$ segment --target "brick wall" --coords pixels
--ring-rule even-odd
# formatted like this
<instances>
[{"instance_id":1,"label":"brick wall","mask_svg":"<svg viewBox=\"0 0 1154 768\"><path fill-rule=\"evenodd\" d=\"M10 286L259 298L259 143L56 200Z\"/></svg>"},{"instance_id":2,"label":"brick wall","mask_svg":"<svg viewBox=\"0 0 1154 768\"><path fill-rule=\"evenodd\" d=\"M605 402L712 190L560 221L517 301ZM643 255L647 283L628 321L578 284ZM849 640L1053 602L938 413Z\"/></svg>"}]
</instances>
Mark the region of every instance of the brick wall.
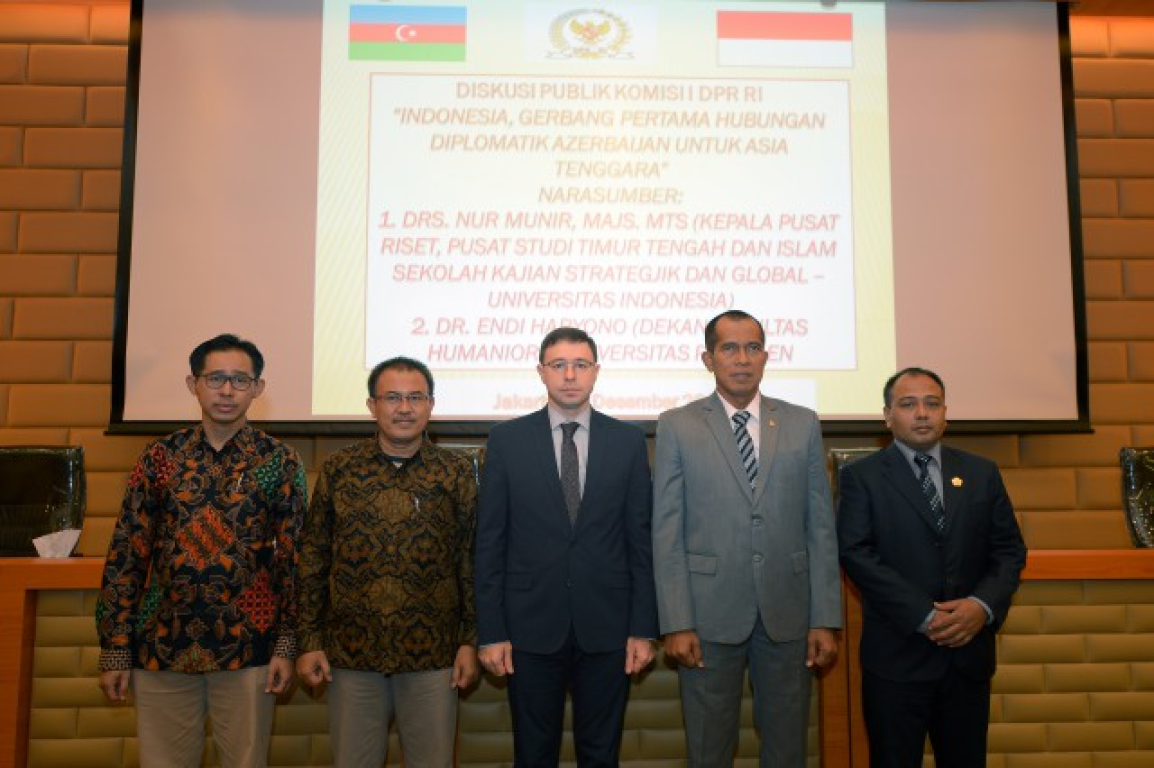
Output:
<instances>
[{"instance_id":1,"label":"brick wall","mask_svg":"<svg viewBox=\"0 0 1154 768\"><path fill-rule=\"evenodd\" d=\"M129 7L127 2L0 2L0 444L79 444L85 446L89 479L89 516L80 550L95 555L104 549L128 469L145 440L103 435L108 416L118 194ZM1090 344L1092 435L959 438L951 442L994 458L1001 465L1031 546L1041 548L1128 547L1122 520L1117 450L1123 445L1154 444L1154 20L1075 18L1073 23L1086 260L1087 310ZM325 456L334 441L293 440L307 458Z\"/></svg>"}]
</instances>

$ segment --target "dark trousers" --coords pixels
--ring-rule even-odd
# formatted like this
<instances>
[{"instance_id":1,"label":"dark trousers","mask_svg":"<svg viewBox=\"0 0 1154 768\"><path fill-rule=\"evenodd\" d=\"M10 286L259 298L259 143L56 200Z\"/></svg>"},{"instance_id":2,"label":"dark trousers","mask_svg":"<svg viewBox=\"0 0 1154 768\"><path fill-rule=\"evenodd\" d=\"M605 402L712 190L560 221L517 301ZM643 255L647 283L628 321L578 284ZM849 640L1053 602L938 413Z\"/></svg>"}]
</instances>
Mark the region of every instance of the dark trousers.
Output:
<instances>
[{"instance_id":1,"label":"dark trousers","mask_svg":"<svg viewBox=\"0 0 1154 768\"><path fill-rule=\"evenodd\" d=\"M513 649L514 672L508 679L508 695L513 720L515 764L518 768L553 768L558 765L562 738L565 700L568 692L572 692L573 735L578 767L618 766L625 707L629 690L629 677L624 673L625 649L593 654L585 653L579 648L572 632L560 651L549 654L535 654Z\"/></svg>"},{"instance_id":2,"label":"dark trousers","mask_svg":"<svg viewBox=\"0 0 1154 768\"><path fill-rule=\"evenodd\" d=\"M927 682L897 682L863 671L863 708L869 743L871 768L921 768L927 734L931 742L936 768L981 768L986 765L987 738L991 688L989 680L973 680L952 671L940 680Z\"/></svg>"}]
</instances>

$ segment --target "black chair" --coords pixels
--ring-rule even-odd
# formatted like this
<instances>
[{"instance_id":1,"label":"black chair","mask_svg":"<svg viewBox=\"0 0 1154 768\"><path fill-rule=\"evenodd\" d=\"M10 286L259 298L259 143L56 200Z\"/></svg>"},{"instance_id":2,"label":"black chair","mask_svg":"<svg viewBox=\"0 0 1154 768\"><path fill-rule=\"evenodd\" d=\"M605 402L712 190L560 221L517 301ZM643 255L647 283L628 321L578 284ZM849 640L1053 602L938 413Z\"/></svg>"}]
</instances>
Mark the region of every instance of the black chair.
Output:
<instances>
[{"instance_id":1,"label":"black chair","mask_svg":"<svg viewBox=\"0 0 1154 768\"><path fill-rule=\"evenodd\" d=\"M480 484L481 476L485 453L485 447L478 445L459 445L448 442L440 442L439 446L453 451L464 456L471 461L476 482Z\"/></svg>"},{"instance_id":2,"label":"black chair","mask_svg":"<svg viewBox=\"0 0 1154 768\"><path fill-rule=\"evenodd\" d=\"M1154 447L1127 447L1121 449L1119 456L1122 473L1123 504L1127 526L1133 543L1135 547L1146 548L1154 547Z\"/></svg>"},{"instance_id":3,"label":"black chair","mask_svg":"<svg viewBox=\"0 0 1154 768\"><path fill-rule=\"evenodd\" d=\"M0 556L35 556L37 552L32 540L43 535L82 526L86 501L86 486L83 465L83 451L82 447L32 446L0 447Z\"/></svg>"},{"instance_id":4,"label":"black chair","mask_svg":"<svg viewBox=\"0 0 1154 768\"><path fill-rule=\"evenodd\" d=\"M828 451L832 468L831 488L833 497L836 503L840 482L840 474L843 467L859 459L869 455L880 449L874 447L864 447L860 448L835 448Z\"/></svg>"}]
</instances>

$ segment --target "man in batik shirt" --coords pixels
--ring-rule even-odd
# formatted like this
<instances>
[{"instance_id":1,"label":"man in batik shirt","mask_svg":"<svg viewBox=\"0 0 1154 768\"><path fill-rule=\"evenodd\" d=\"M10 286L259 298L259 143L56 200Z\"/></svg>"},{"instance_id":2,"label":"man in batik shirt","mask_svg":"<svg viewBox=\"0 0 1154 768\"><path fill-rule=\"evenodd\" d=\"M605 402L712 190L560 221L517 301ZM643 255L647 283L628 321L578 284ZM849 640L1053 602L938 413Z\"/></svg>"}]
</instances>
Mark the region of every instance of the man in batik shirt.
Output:
<instances>
[{"instance_id":1,"label":"man in batik shirt","mask_svg":"<svg viewBox=\"0 0 1154 768\"><path fill-rule=\"evenodd\" d=\"M405 764L425 768L452 766L459 692L478 680L473 599L473 546L477 477L470 458L434 445L423 436L434 404L432 375L421 361L395 357L376 366L368 378L368 407L377 422L377 435L333 454L323 465L306 518L301 544L298 675L311 687L328 683L330 731L335 767L380 766L385 763L390 721L396 719Z\"/></svg>"},{"instance_id":2,"label":"man in batik shirt","mask_svg":"<svg viewBox=\"0 0 1154 768\"><path fill-rule=\"evenodd\" d=\"M201 344L191 353L187 386L201 406L202 423L149 444L133 470L108 553L96 614L100 644L100 686L110 701L124 702L131 688L136 709L139 754L143 766L201 766L207 715L223 766L266 766L275 697L288 687L296 653L294 580L295 544L304 513L306 488L303 466L295 450L247 424L248 407L264 390L262 355L253 343L223 334Z\"/></svg>"}]
</instances>

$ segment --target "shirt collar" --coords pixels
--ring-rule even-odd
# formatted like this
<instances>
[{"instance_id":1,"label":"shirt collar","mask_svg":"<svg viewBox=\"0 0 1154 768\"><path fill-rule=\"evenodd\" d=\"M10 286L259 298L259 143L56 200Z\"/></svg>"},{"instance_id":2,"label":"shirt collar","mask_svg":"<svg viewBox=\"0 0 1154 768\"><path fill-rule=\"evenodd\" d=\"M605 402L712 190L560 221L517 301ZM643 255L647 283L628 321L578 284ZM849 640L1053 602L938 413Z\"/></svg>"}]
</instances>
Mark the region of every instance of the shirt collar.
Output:
<instances>
[{"instance_id":1,"label":"shirt collar","mask_svg":"<svg viewBox=\"0 0 1154 768\"><path fill-rule=\"evenodd\" d=\"M937 443L932 447L925 451L918 451L895 438L894 443L905 457L908 463L915 466L914 457L916 453L923 453L933 458L940 469L941 465L941 443Z\"/></svg>"},{"instance_id":2,"label":"shirt collar","mask_svg":"<svg viewBox=\"0 0 1154 768\"><path fill-rule=\"evenodd\" d=\"M760 422L760 410L761 398L760 394L756 395L750 403L744 409L739 409L732 406L718 391L717 396L721 403L725 411L727 416L731 421L734 414L741 410L747 411L750 415L749 422L756 424Z\"/></svg>"},{"instance_id":3,"label":"shirt collar","mask_svg":"<svg viewBox=\"0 0 1154 768\"><path fill-rule=\"evenodd\" d=\"M550 423L550 428L553 430L557 429L561 424L572 421L577 422L581 427L587 431L589 430L592 408L587 404L575 417L571 418L557 410L551 405L547 406L547 410Z\"/></svg>"},{"instance_id":4,"label":"shirt collar","mask_svg":"<svg viewBox=\"0 0 1154 768\"><path fill-rule=\"evenodd\" d=\"M255 438L254 433L254 429L247 421L242 427L221 446L220 452L227 450L230 445L234 445L239 449L243 450L252 446ZM203 424L198 423L194 429L192 440L200 442L207 448L216 451L208 440Z\"/></svg>"},{"instance_id":5,"label":"shirt collar","mask_svg":"<svg viewBox=\"0 0 1154 768\"><path fill-rule=\"evenodd\" d=\"M370 451L384 460L395 466L405 466L423 456L428 449L433 445L427 436L423 437L417 452L409 457L403 457L393 456L386 453L381 445L378 432L370 440ZM400 465L395 464L397 459L401 460Z\"/></svg>"}]
</instances>

